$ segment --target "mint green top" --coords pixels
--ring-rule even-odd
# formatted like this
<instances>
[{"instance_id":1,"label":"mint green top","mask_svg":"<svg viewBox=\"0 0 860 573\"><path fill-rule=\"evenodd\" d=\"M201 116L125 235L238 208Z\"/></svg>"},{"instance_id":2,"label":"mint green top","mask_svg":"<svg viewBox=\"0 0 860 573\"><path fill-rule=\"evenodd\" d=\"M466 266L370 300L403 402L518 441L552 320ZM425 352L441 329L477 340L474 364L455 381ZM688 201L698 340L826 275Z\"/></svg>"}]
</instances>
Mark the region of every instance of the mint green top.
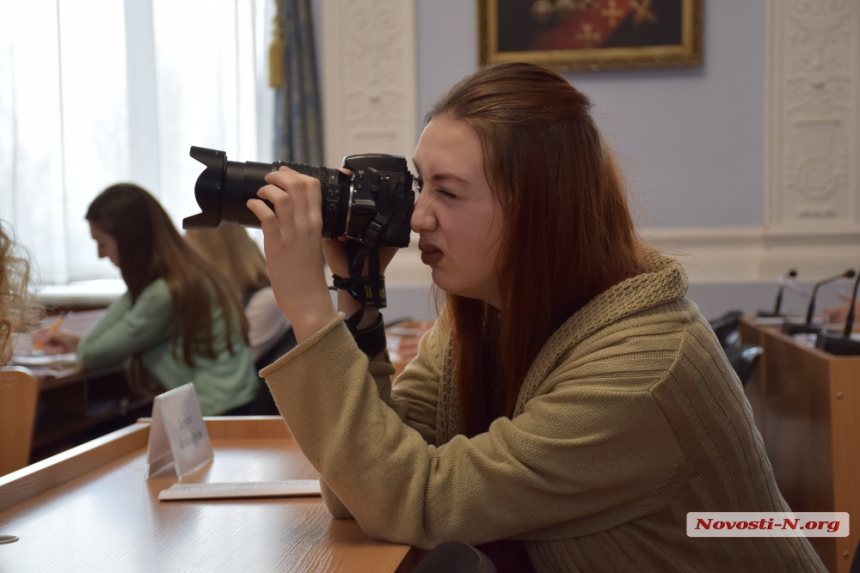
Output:
<instances>
[{"instance_id":1,"label":"mint green top","mask_svg":"<svg viewBox=\"0 0 860 573\"><path fill-rule=\"evenodd\" d=\"M226 326L222 308L216 304L212 305L213 346L218 358L212 359L193 353L194 367L189 366L182 357L181 344L174 356L171 334L172 301L167 283L164 279L159 279L147 286L133 305L128 291L111 304L103 318L86 333L77 348L77 363L85 370L118 367L133 354L141 353L143 366L167 391L193 381L203 415L218 415L251 402L255 396L258 382L253 366L250 351L238 328L233 329L231 340L234 354L230 354L226 341Z\"/></svg>"}]
</instances>

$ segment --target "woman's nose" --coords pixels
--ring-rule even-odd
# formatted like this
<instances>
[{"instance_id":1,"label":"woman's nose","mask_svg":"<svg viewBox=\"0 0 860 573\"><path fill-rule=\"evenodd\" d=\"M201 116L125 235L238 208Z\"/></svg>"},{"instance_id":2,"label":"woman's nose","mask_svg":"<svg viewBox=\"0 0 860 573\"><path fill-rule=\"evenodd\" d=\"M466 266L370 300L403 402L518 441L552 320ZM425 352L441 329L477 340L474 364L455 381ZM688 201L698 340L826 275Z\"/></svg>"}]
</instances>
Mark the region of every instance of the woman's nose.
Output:
<instances>
[{"instance_id":1,"label":"woman's nose","mask_svg":"<svg viewBox=\"0 0 860 573\"><path fill-rule=\"evenodd\" d=\"M411 219L411 227L414 232L425 232L432 231L435 226L435 219L432 213L432 209L428 203L428 199L426 194L419 194L416 202Z\"/></svg>"}]
</instances>

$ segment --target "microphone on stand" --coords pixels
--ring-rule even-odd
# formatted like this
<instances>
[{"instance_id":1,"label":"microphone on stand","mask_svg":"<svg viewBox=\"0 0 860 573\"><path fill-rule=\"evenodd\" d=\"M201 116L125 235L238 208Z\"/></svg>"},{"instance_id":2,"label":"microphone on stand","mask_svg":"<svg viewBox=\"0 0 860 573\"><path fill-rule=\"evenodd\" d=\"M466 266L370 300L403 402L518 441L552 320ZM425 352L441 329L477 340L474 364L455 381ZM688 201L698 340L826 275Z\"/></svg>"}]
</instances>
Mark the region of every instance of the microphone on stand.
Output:
<instances>
[{"instance_id":1,"label":"microphone on stand","mask_svg":"<svg viewBox=\"0 0 860 573\"><path fill-rule=\"evenodd\" d=\"M765 311L758 311L757 316L762 317L781 317L781 309L785 285L780 281L779 289L777 295L773 312ZM798 271L792 268L781 278L792 280L798 276Z\"/></svg>"},{"instance_id":2,"label":"microphone on stand","mask_svg":"<svg viewBox=\"0 0 860 573\"><path fill-rule=\"evenodd\" d=\"M838 332L823 332L818 335L816 341L816 347L832 354L837 355L860 355L860 341L851 338L855 316L855 309L858 291L858 285L860 285L860 273L854 283L852 298L841 337Z\"/></svg>"},{"instance_id":3,"label":"microphone on stand","mask_svg":"<svg viewBox=\"0 0 860 573\"><path fill-rule=\"evenodd\" d=\"M810 333L817 334L821 332L822 326L812 324L813 315L814 315L817 292L820 286L845 278L853 278L856 273L853 269L848 269L840 275L827 278L820 281L814 285L807 311L806 320L804 324L789 323L787 322L783 324L782 329L783 333L790 335L804 333Z\"/></svg>"}]
</instances>

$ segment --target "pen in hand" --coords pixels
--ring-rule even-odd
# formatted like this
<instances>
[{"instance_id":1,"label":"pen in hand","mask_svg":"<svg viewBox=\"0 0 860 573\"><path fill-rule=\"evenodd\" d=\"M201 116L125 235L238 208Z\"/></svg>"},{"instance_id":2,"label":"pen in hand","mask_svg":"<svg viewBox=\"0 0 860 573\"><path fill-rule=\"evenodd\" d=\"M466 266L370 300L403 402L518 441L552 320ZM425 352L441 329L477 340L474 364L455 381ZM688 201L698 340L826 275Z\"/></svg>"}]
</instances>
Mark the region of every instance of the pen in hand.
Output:
<instances>
[{"instance_id":1,"label":"pen in hand","mask_svg":"<svg viewBox=\"0 0 860 573\"><path fill-rule=\"evenodd\" d=\"M39 337L34 346L34 351L40 351L44 349L44 344L48 334L52 333L56 333L62 325L66 316L71 312L67 310L62 312L57 318L55 322L49 327L46 333Z\"/></svg>"}]
</instances>

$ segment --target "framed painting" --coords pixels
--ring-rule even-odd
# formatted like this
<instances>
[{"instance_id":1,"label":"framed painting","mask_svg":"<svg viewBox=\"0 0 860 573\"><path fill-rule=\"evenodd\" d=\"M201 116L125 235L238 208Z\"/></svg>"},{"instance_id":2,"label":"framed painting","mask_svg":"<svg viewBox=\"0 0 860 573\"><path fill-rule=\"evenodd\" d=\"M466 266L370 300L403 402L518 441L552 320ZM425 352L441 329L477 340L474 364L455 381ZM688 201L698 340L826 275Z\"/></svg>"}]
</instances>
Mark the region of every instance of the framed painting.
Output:
<instances>
[{"instance_id":1,"label":"framed painting","mask_svg":"<svg viewBox=\"0 0 860 573\"><path fill-rule=\"evenodd\" d=\"M527 61L562 70L578 71L656 68L696 66L702 64L703 0L478 0L480 65L514 61Z\"/></svg>"}]
</instances>

